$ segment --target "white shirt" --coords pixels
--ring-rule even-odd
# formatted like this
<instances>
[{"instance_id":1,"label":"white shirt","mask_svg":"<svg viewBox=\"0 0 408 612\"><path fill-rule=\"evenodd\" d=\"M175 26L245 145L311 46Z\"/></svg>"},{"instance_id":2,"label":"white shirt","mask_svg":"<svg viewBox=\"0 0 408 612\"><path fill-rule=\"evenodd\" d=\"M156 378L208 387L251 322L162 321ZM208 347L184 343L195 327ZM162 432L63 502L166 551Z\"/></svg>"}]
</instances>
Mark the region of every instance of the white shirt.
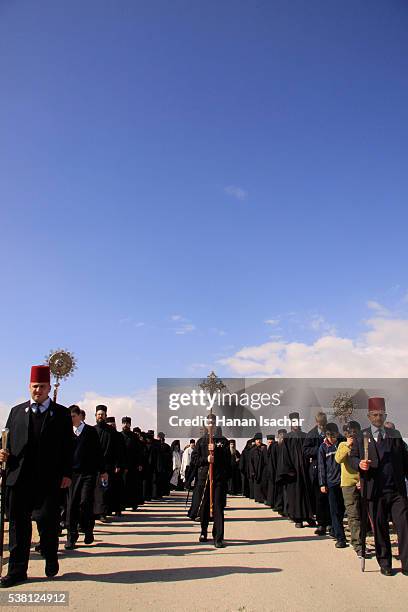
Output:
<instances>
[{"instance_id":1,"label":"white shirt","mask_svg":"<svg viewBox=\"0 0 408 612\"><path fill-rule=\"evenodd\" d=\"M384 428L377 428L372 425L371 428L372 435L376 442L378 442L378 436L380 432L381 431L383 439L385 437L386 433Z\"/></svg>"},{"instance_id":2,"label":"white shirt","mask_svg":"<svg viewBox=\"0 0 408 612\"><path fill-rule=\"evenodd\" d=\"M30 405L33 412L36 413L38 409L39 409L41 413L45 412L49 407L51 401L52 400L48 397L44 402L40 404L31 399L30 400ZM33 408L33 404L35 404L35 408Z\"/></svg>"},{"instance_id":3,"label":"white shirt","mask_svg":"<svg viewBox=\"0 0 408 612\"><path fill-rule=\"evenodd\" d=\"M84 422L81 422L79 426L77 427L73 426L73 430L75 435L78 436L81 434L84 428L85 424Z\"/></svg>"}]
</instances>

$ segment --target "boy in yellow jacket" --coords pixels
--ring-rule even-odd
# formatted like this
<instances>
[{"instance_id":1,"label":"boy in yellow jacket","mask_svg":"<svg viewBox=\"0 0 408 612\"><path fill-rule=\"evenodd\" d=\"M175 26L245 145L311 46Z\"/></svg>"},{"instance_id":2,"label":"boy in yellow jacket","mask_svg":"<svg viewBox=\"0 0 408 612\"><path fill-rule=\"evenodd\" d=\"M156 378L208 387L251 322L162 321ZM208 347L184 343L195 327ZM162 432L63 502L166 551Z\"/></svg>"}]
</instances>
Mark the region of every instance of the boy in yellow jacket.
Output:
<instances>
[{"instance_id":1,"label":"boy in yellow jacket","mask_svg":"<svg viewBox=\"0 0 408 612\"><path fill-rule=\"evenodd\" d=\"M359 484L360 477L358 471L354 470L349 463L349 458L355 439L361 430L360 424L355 421L350 421L344 433L346 437L346 441L340 443L335 455L335 461L341 465L341 486L351 537L351 544L359 557L361 555L361 514Z\"/></svg>"}]
</instances>

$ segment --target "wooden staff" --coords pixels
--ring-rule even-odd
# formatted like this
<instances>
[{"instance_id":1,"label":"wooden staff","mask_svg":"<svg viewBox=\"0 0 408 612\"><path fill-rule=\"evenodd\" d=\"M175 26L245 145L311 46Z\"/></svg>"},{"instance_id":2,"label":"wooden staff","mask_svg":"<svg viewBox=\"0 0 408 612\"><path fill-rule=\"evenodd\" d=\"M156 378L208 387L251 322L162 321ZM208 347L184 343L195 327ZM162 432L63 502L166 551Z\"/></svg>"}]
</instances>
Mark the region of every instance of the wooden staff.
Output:
<instances>
[{"instance_id":1,"label":"wooden staff","mask_svg":"<svg viewBox=\"0 0 408 612\"><path fill-rule=\"evenodd\" d=\"M367 473L368 472L364 471L362 477L362 484L363 488L362 493L361 524L361 543L362 547L361 560L361 571L364 572L365 571L366 549L367 525L368 512L367 491ZM364 460L367 461L368 460L369 438L369 432L364 432L364 436L363 440L364 446Z\"/></svg>"},{"instance_id":2,"label":"wooden staff","mask_svg":"<svg viewBox=\"0 0 408 612\"><path fill-rule=\"evenodd\" d=\"M210 456L209 473L209 487L210 487L209 491L210 507L210 517L213 518L214 494L213 478L214 470L214 451L213 446L214 442L213 429L213 414L211 408L210 415L210 424L208 429L209 433L209 444L212 450L209 451Z\"/></svg>"}]
</instances>

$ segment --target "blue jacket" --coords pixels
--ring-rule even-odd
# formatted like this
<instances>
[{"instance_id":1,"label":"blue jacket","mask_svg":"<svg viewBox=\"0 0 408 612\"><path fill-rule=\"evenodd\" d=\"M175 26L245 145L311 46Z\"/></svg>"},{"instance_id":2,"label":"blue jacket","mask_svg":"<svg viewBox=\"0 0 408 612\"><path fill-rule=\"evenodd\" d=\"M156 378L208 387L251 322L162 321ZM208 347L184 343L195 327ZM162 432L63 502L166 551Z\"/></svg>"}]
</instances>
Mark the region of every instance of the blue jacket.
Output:
<instances>
[{"instance_id":1,"label":"blue jacket","mask_svg":"<svg viewBox=\"0 0 408 612\"><path fill-rule=\"evenodd\" d=\"M339 444L344 438L339 438L334 445L330 445L326 439L320 446L318 454L318 469L319 487L323 486L332 487L340 485L341 479L341 466L335 460L335 455Z\"/></svg>"}]
</instances>

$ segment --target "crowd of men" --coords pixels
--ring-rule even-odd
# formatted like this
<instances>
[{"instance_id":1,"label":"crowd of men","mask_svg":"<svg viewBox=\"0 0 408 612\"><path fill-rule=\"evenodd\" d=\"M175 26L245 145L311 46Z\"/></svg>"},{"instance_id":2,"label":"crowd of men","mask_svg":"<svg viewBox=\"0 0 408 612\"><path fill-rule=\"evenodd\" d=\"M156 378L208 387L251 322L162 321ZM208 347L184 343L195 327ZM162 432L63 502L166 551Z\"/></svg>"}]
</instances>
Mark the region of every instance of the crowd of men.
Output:
<instances>
[{"instance_id":1,"label":"crowd of men","mask_svg":"<svg viewBox=\"0 0 408 612\"><path fill-rule=\"evenodd\" d=\"M317 412L315 425L308 433L301 431L299 412L288 415L292 423L291 430L281 429L274 435L267 435L267 445L262 444L262 433L247 441L235 470L241 473L241 490L243 495L265 504L284 517L293 522L296 528L312 527L317 537L328 536L334 539L336 548L346 548L348 544L344 528L344 520L347 516L351 545L359 557L363 554L363 521L367 521L369 530L374 536L376 556L382 575L393 576L390 523L396 532L403 575L408 575L408 504L407 500L408 448L400 433L387 418L384 398L369 398L368 405L369 427L363 430L357 421L349 421L340 432L337 423L328 423L325 412Z\"/></svg>"},{"instance_id":2,"label":"crowd of men","mask_svg":"<svg viewBox=\"0 0 408 612\"><path fill-rule=\"evenodd\" d=\"M357 555L362 556L365 506L375 542L375 552L382 574L388 576L393 574L389 524L391 520L397 534L402 573L408 576L408 509L406 480L408 476L408 449L399 432L388 422L384 398L369 398L368 407L369 427L361 432L360 424L351 420L340 433L337 423L328 423L324 412L317 413L315 427L307 433L301 431L299 413L290 414L291 428L267 436L267 445L263 444L261 432L248 440L242 452L237 451L235 440L227 440L219 427L213 427L213 441L204 427L197 442L193 438L182 451L178 439L168 446L163 433L143 432L137 427L132 430L130 417L123 417L121 431L117 430L115 417L109 415L106 405L96 405L95 424L87 424L85 412L76 405L66 408L50 399L50 372L48 366L32 366L30 383L31 400L12 408L6 426L9 431L7 448L0 450L0 461L6 462L7 512L9 523L9 554L8 574L1 579L0 587L9 587L26 581L32 534L32 520L36 521L40 539L38 550L45 559L45 575L51 578L59 573L58 547L62 529L66 527L65 549L73 550L82 532L85 544L93 544L95 521L109 522L112 515L120 516L123 510L136 511L145 501L160 500L174 489L193 490L188 516L201 522L200 542L208 542L208 527L212 520L212 535L216 549L224 546L224 512L228 495L243 495L269 507L293 522L296 528L312 527L317 537L332 536L338 549L348 546L343 521L347 514L351 543Z\"/></svg>"}]
</instances>

